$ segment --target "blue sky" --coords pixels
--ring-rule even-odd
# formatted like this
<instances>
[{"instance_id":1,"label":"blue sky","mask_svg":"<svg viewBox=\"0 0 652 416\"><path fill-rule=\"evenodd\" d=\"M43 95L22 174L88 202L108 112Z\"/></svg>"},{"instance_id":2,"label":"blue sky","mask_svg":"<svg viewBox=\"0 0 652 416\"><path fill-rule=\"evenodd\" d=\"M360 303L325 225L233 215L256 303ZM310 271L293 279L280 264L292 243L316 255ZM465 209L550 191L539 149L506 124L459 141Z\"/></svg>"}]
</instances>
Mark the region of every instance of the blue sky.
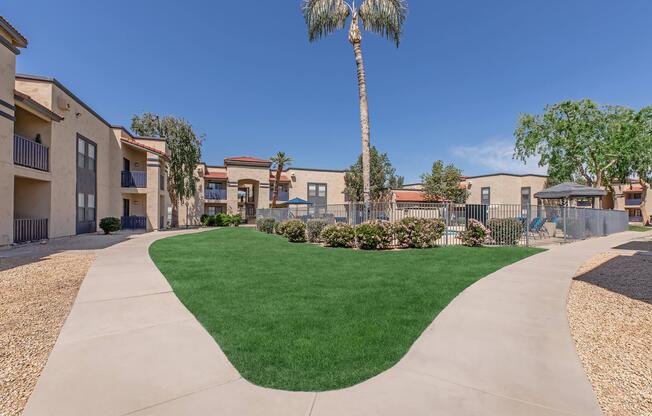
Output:
<instances>
[{"instance_id":1,"label":"blue sky","mask_svg":"<svg viewBox=\"0 0 652 416\"><path fill-rule=\"evenodd\" d=\"M242 155L268 157L280 150L288 152L299 167L346 168L354 162L360 148L357 84L352 50L344 31L310 45L300 10L300 0L216 1L115 0L100 2L33 0L4 3L2 12L30 41L29 48L18 57L18 72L56 77L112 123L129 125L131 114L147 111L186 117L205 138L203 160L218 165L224 157ZM400 49L374 34L364 34L363 45L367 70L373 145L388 153L398 172L413 182L438 159L456 163L467 175L500 171L538 171L535 163L524 167L511 160L514 126L521 112L540 112L547 103L588 97L602 103L641 107L652 102L652 24L652 3L648 0L447 1L409 0L410 12Z\"/></svg>"}]
</instances>

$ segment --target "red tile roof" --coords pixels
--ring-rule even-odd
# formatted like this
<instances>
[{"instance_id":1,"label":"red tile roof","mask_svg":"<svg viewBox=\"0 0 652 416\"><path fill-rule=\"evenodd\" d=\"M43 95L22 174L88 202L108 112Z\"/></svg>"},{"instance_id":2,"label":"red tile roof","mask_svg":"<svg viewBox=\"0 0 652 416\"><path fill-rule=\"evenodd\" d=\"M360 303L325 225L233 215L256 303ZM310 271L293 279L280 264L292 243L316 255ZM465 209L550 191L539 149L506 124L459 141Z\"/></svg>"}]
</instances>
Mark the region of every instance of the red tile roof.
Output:
<instances>
[{"instance_id":1,"label":"red tile roof","mask_svg":"<svg viewBox=\"0 0 652 416\"><path fill-rule=\"evenodd\" d=\"M394 193L396 202L438 202L444 200L441 198L437 198L433 201L434 200L428 198L426 194L422 191L416 190L395 190Z\"/></svg>"},{"instance_id":2,"label":"red tile roof","mask_svg":"<svg viewBox=\"0 0 652 416\"><path fill-rule=\"evenodd\" d=\"M227 173L225 172L208 172L204 174L204 178L209 179L228 179Z\"/></svg>"},{"instance_id":3,"label":"red tile roof","mask_svg":"<svg viewBox=\"0 0 652 416\"><path fill-rule=\"evenodd\" d=\"M132 139L123 137L122 136L121 141L135 146L143 149L157 154L167 159L168 159L168 156L163 152L158 149L155 148L147 145L142 144Z\"/></svg>"},{"instance_id":4,"label":"red tile roof","mask_svg":"<svg viewBox=\"0 0 652 416\"><path fill-rule=\"evenodd\" d=\"M625 185L623 189L624 192L642 192L643 190L643 188L641 184L633 184L629 185Z\"/></svg>"},{"instance_id":5,"label":"red tile roof","mask_svg":"<svg viewBox=\"0 0 652 416\"><path fill-rule=\"evenodd\" d=\"M262 159L257 158L248 156L242 156L240 157L233 157L225 158L225 161L240 162L265 163L271 163L271 161L270 160Z\"/></svg>"},{"instance_id":6,"label":"red tile roof","mask_svg":"<svg viewBox=\"0 0 652 416\"><path fill-rule=\"evenodd\" d=\"M284 175L281 175L280 178L280 182L291 182L290 178ZM270 174L270 181L275 181L275 174Z\"/></svg>"}]
</instances>

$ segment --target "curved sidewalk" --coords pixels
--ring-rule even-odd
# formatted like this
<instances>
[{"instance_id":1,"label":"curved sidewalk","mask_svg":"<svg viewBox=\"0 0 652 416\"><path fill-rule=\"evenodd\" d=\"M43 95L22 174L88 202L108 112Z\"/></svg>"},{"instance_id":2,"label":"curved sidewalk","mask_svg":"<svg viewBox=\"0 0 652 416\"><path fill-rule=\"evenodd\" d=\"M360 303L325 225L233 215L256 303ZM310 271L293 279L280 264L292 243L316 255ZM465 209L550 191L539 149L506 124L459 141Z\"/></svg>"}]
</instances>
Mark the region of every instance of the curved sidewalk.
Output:
<instances>
[{"instance_id":1,"label":"curved sidewalk","mask_svg":"<svg viewBox=\"0 0 652 416\"><path fill-rule=\"evenodd\" d=\"M150 243L174 233L149 233L100 251L85 279L72 309L25 410L24 415L281 415L285 416L364 415L600 415L600 410L576 353L566 317L566 300L571 279L580 265L594 255L642 235L638 233L625 233L566 245L529 258L500 270L474 284L457 297L431 324L397 365L372 379L347 389L320 393L288 392L261 388L243 380L212 338L178 300L147 254Z\"/></svg>"}]
</instances>

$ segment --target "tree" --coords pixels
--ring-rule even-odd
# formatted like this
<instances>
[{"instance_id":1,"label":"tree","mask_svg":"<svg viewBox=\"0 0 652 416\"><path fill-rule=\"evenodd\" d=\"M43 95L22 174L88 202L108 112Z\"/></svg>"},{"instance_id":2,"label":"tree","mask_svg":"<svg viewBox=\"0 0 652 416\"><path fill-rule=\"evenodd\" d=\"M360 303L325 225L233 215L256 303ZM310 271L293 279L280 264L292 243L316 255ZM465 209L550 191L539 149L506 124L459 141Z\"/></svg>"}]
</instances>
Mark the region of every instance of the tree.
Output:
<instances>
[{"instance_id":1,"label":"tree","mask_svg":"<svg viewBox=\"0 0 652 416\"><path fill-rule=\"evenodd\" d=\"M293 160L283 152L279 152L271 158L272 166L276 169L272 200L271 204L272 208L276 208L276 204L278 197L278 193L280 182L281 175L283 170L285 166L289 165Z\"/></svg>"},{"instance_id":2,"label":"tree","mask_svg":"<svg viewBox=\"0 0 652 416\"><path fill-rule=\"evenodd\" d=\"M364 29L381 35L393 40L398 48L400 41L404 23L407 16L407 0L361 0L360 6L356 8L355 1L351 4L343 0L303 0L302 7L303 14L308 28L309 41L314 41L335 31L344 28L348 17L351 16L348 38L353 47L357 69L360 109L362 148L362 165L363 199L366 205L372 196L370 141L370 133L366 78L361 46L362 37L358 20L362 20Z\"/></svg>"},{"instance_id":3,"label":"tree","mask_svg":"<svg viewBox=\"0 0 652 416\"><path fill-rule=\"evenodd\" d=\"M588 186L609 188L622 170L621 164L624 159L623 147L627 139L631 115L631 110L615 106L599 106L591 100L586 99L578 101L566 101L546 107L543 115L533 115L525 114L520 117L516 131L515 157L524 161L535 155L539 156L539 166L548 166L548 174L553 182L574 181L583 180Z\"/></svg>"},{"instance_id":4,"label":"tree","mask_svg":"<svg viewBox=\"0 0 652 416\"><path fill-rule=\"evenodd\" d=\"M445 166L441 159L433 163L431 172L422 175L423 189L427 199L433 201L442 199L456 203L465 203L468 197L468 190L460 186L462 181L462 171L458 168L451 164Z\"/></svg>"},{"instance_id":5,"label":"tree","mask_svg":"<svg viewBox=\"0 0 652 416\"><path fill-rule=\"evenodd\" d=\"M395 171L386 153L380 154L375 147L371 147L370 152L370 194L371 200L375 201L386 200L389 196L389 192L393 185L402 184L404 178L395 175ZM359 201L363 200L364 193L363 176L363 159L361 154L356 163L349 168L345 175L345 194L350 201Z\"/></svg>"},{"instance_id":6,"label":"tree","mask_svg":"<svg viewBox=\"0 0 652 416\"><path fill-rule=\"evenodd\" d=\"M201 143L204 137L199 137L195 134L191 125L184 119L171 116L161 117L152 113L145 113L140 116L134 115L132 118L131 129L138 135L165 139L170 153L170 161L168 165L168 175L167 186L172 206L172 226L178 226L178 205L184 203L196 193L196 186L195 170L201 159Z\"/></svg>"},{"instance_id":7,"label":"tree","mask_svg":"<svg viewBox=\"0 0 652 416\"><path fill-rule=\"evenodd\" d=\"M404 187L404 183L405 181L404 176L391 176L388 185L390 189L401 189Z\"/></svg>"}]
</instances>

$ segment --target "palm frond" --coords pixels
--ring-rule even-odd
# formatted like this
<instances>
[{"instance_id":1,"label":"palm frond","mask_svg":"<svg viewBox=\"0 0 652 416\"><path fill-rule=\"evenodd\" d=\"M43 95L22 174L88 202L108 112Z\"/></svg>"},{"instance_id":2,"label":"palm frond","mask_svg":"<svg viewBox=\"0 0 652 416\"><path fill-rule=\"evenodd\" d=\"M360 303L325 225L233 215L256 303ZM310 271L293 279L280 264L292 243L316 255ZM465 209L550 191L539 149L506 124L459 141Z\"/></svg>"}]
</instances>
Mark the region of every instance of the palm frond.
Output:
<instances>
[{"instance_id":1,"label":"palm frond","mask_svg":"<svg viewBox=\"0 0 652 416\"><path fill-rule=\"evenodd\" d=\"M308 29L309 40L312 42L333 32L338 29L343 29L350 12L349 8L343 0L303 0L302 6L302 10Z\"/></svg>"},{"instance_id":2,"label":"palm frond","mask_svg":"<svg viewBox=\"0 0 652 416\"><path fill-rule=\"evenodd\" d=\"M370 31L377 33L394 41L398 47L401 37L404 23L407 17L408 7L406 0L365 0L359 9L359 14L363 22L364 29Z\"/></svg>"}]
</instances>

